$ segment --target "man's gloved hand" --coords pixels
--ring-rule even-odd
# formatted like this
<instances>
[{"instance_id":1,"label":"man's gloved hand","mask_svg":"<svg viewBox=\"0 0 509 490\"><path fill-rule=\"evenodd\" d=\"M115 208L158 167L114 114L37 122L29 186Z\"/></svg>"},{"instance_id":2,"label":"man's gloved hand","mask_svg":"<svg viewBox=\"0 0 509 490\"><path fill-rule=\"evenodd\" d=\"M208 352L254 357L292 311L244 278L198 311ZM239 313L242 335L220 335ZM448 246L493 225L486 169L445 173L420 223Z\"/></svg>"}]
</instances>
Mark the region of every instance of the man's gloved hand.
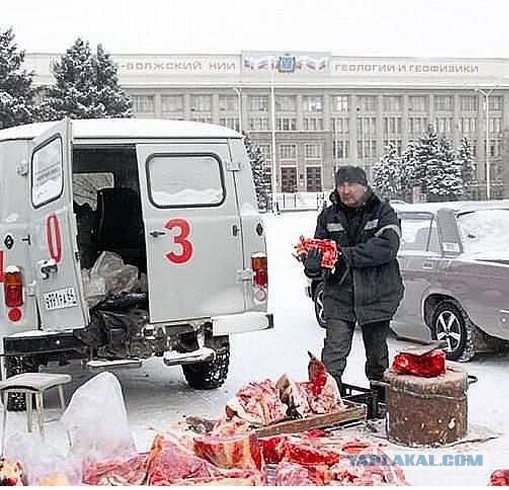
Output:
<instances>
[{"instance_id":1,"label":"man's gloved hand","mask_svg":"<svg viewBox=\"0 0 509 490\"><path fill-rule=\"evenodd\" d=\"M322 260L322 254L318 248L311 248L304 262L304 268L305 266L304 272L308 278L316 278L321 276L322 272L321 262Z\"/></svg>"}]
</instances>

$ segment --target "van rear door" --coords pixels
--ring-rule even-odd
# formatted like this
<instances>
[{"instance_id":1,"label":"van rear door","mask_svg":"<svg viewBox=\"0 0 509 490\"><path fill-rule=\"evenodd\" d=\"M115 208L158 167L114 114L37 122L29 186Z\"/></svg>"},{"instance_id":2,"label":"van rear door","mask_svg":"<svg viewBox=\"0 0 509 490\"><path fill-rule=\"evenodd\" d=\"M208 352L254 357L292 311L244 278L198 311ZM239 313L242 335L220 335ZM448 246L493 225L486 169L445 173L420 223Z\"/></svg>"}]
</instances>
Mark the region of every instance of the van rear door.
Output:
<instances>
[{"instance_id":1,"label":"van rear door","mask_svg":"<svg viewBox=\"0 0 509 490\"><path fill-rule=\"evenodd\" d=\"M76 224L72 206L71 123L68 119L56 124L33 141L30 162L31 213L30 254L32 265L35 269L35 290L42 328L50 330L64 330L84 327L88 321L88 311L84 306L83 292L76 236Z\"/></svg>"},{"instance_id":2,"label":"van rear door","mask_svg":"<svg viewBox=\"0 0 509 490\"><path fill-rule=\"evenodd\" d=\"M143 144L137 145L137 151L146 239L150 321L154 323L167 321L198 318L243 312L245 308L243 289L243 260L240 217L229 156L228 142L182 143L158 145Z\"/></svg>"}]
</instances>

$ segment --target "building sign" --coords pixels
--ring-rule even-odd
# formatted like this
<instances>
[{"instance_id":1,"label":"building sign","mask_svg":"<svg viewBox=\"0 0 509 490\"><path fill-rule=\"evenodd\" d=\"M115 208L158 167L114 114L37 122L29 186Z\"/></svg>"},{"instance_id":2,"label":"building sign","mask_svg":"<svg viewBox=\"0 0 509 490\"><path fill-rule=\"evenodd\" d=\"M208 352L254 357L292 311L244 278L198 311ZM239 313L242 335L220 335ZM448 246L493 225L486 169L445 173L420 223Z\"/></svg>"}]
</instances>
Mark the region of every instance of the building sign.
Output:
<instances>
[{"instance_id":1,"label":"building sign","mask_svg":"<svg viewBox=\"0 0 509 490\"><path fill-rule=\"evenodd\" d=\"M112 55L112 60L116 63L119 75L130 75L137 74L150 75L154 74L175 75L203 74L207 75L214 74L238 74L240 71L238 56L159 56L155 55L143 56Z\"/></svg>"},{"instance_id":2,"label":"building sign","mask_svg":"<svg viewBox=\"0 0 509 490\"><path fill-rule=\"evenodd\" d=\"M242 69L244 73L255 72L265 72L276 71L280 73L329 73L330 57L329 53L286 53L264 52L242 52Z\"/></svg>"}]
</instances>

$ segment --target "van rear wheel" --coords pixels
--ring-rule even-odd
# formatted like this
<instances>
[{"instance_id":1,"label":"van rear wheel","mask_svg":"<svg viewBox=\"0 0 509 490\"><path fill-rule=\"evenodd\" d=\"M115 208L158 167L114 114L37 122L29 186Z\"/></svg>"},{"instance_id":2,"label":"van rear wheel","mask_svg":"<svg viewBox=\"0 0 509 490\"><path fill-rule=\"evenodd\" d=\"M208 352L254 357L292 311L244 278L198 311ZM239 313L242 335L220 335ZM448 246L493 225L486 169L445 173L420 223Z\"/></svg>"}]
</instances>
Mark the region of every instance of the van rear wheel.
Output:
<instances>
[{"instance_id":1,"label":"van rear wheel","mask_svg":"<svg viewBox=\"0 0 509 490\"><path fill-rule=\"evenodd\" d=\"M31 372L38 372L39 365L35 358L31 357L8 356L5 361L6 374L7 378L19 374ZM26 411L26 400L24 394L14 394L10 393L7 398L7 411Z\"/></svg>"},{"instance_id":2,"label":"van rear wheel","mask_svg":"<svg viewBox=\"0 0 509 490\"><path fill-rule=\"evenodd\" d=\"M230 346L228 342L217 349L215 357L212 361L203 362L192 364L182 365L183 374L188 384L193 388L201 390L206 390L215 389L223 385L226 380L228 374L230 354Z\"/></svg>"}]
</instances>

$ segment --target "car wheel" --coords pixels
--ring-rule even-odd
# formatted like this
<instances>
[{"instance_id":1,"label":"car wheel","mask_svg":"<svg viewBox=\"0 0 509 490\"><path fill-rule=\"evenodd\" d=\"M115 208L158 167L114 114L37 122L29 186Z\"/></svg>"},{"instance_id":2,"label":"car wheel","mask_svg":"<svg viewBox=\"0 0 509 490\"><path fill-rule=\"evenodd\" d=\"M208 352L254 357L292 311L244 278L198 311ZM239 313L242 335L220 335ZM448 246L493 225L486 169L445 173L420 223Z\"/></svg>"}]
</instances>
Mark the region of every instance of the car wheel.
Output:
<instances>
[{"instance_id":1,"label":"car wheel","mask_svg":"<svg viewBox=\"0 0 509 490\"><path fill-rule=\"evenodd\" d=\"M475 349L472 332L472 327L464 311L454 303L450 301L442 301L435 309L432 316L432 337L436 340L447 342L447 347L444 348L447 359L455 361L467 361L474 357L475 353Z\"/></svg>"},{"instance_id":2,"label":"car wheel","mask_svg":"<svg viewBox=\"0 0 509 490\"><path fill-rule=\"evenodd\" d=\"M322 328L326 328L326 323L324 315L323 294L323 282L320 282L316 287L314 294L314 300L315 316L318 323Z\"/></svg>"}]
</instances>

